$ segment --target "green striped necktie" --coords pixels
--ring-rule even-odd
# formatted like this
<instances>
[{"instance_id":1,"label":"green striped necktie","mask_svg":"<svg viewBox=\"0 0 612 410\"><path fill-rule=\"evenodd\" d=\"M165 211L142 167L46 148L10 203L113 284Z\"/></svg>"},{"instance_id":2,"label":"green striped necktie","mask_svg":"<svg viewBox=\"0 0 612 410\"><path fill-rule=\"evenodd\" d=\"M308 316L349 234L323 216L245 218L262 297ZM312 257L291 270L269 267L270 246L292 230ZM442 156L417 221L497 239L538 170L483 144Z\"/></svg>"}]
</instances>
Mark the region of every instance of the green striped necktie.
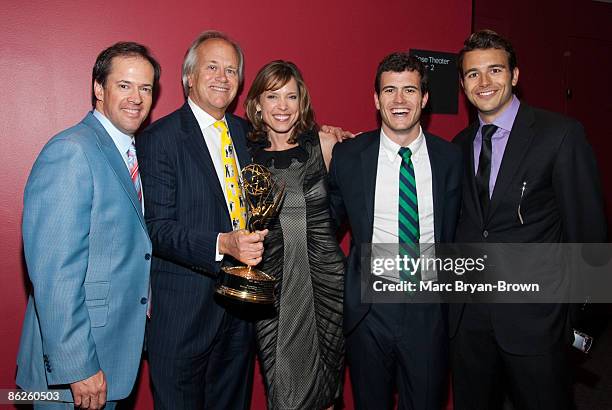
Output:
<instances>
[{"instance_id":1,"label":"green striped necktie","mask_svg":"<svg viewBox=\"0 0 612 410\"><path fill-rule=\"evenodd\" d=\"M398 152L402 159L399 178L398 235L399 249L400 257L406 255L412 258L419 258L418 244L420 238L419 227L418 204L415 175L414 170L413 163L411 159L412 153L410 149L406 147L401 147ZM401 271L399 276L403 279L415 280L417 275L410 278L407 277L408 272Z\"/></svg>"},{"instance_id":2,"label":"green striped necktie","mask_svg":"<svg viewBox=\"0 0 612 410\"><path fill-rule=\"evenodd\" d=\"M419 228L418 205L415 176L413 164L411 158L412 152L408 147L403 147L399 149L399 154L402 158L400 169L399 184L399 192L398 235L400 243L415 244L419 242Z\"/></svg>"}]
</instances>

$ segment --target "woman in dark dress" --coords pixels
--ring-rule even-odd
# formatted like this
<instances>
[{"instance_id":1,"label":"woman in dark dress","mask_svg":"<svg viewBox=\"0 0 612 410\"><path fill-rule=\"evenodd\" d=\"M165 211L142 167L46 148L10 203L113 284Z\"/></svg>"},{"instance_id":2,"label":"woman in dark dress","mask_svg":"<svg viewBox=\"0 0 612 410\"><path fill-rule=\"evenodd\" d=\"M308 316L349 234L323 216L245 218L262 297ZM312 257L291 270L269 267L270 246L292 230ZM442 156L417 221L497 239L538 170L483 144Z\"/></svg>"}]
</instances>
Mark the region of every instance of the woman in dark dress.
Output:
<instances>
[{"instance_id":1,"label":"woman in dark dress","mask_svg":"<svg viewBox=\"0 0 612 410\"><path fill-rule=\"evenodd\" d=\"M342 326L344 259L335 237L329 212L326 179L326 168L335 139L319 139L309 96L300 72L292 62L275 61L263 67L257 75L248 94L245 104L247 115L254 128L249 137L253 161L269 168L276 180L285 184L285 197L279 215L269 223L269 233L264 241L265 251L260 269L279 279L274 317L256 322L257 346L266 389L268 407L272 409L329 409L342 394L342 382L344 347Z\"/></svg>"}]
</instances>

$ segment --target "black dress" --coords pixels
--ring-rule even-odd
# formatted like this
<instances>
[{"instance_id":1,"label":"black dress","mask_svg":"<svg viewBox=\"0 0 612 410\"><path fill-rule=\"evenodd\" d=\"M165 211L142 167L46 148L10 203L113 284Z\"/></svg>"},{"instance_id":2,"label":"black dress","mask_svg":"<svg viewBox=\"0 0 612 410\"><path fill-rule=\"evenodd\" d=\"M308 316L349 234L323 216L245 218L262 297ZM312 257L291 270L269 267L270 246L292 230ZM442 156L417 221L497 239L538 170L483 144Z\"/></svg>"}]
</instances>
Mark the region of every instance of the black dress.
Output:
<instances>
[{"instance_id":1,"label":"black dress","mask_svg":"<svg viewBox=\"0 0 612 410\"><path fill-rule=\"evenodd\" d=\"M309 131L298 138L299 145L286 151L264 151L265 144L252 143L251 150L254 162L268 167L277 181L284 181L286 194L279 215L271 221L268 227L270 231L264 242L265 250L262 263L257 267L279 279L274 317L256 322L257 346L266 389L269 409L320 409L330 406L342 393L342 381L344 346L342 322L344 270L344 258L334 234L329 209L325 167L317 134Z\"/></svg>"}]
</instances>

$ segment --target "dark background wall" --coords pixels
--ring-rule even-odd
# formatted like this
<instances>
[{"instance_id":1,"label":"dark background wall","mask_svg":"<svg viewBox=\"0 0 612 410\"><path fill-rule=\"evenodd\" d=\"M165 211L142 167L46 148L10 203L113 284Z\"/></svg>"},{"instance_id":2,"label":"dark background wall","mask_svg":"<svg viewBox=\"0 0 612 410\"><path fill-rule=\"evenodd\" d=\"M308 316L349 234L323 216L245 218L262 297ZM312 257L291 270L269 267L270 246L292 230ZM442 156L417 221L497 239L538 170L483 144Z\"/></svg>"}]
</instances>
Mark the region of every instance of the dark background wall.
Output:
<instances>
[{"instance_id":1,"label":"dark background wall","mask_svg":"<svg viewBox=\"0 0 612 410\"><path fill-rule=\"evenodd\" d=\"M608 225L612 227L612 164L609 155L612 149L612 59L612 4L590 0L516 0L509 2L490 0L473 0L473 29L490 28L509 38L515 47L520 71L518 89L520 98L532 105L562 113L578 119L585 127L589 141L592 145L597 156L607 205Z\"/></svg>"},{"instance_id":2,"label":"dark background wall","mask_svg":"<svg viewBox=\"0 0 612 410\"><path fill-rule=\"evenodd\" d=\"M470 0L449 1L445 0L415 1L387 0L383 2L338 0L332 1L283 2L270 0L221 2L209 0L191 0L168 2L151 0L83 2L65 0L35 1L3 0L0 6L0 216L0 314L0 388L14 388L15 359L26 301L27 274L22 254L20 226L23 188L33 161L45 142L54 134L79 121L90 108L90 84L91 68L98 52L116 41L133 40L149 45L163 67L160 97L150 116L155 120L177 108L183 101L180 84L180 66L184 52L194 37L204 29L218 29L227 32L241 44L245 52L247 88L259 67L271 60L281 58L293 60L302 70L310 89L319 122L338 125L354 131L367 130L376 127L376 116L373 101L373 80L377 64L382 57L392 51L414 48L453 52L458 50L471 28L472 4ZM433 115L428 121L429 130L449 139L465 126L468 117L462 98L458 115ZM145 363L135 400L137 409L152 408ZM265 403L260 380L256 379L252 408L263 408ZM242 102L247 93L243 89L235 112L242 114ZM349 398L347 408L353 407Z\"/></svg>"}]
</instances>

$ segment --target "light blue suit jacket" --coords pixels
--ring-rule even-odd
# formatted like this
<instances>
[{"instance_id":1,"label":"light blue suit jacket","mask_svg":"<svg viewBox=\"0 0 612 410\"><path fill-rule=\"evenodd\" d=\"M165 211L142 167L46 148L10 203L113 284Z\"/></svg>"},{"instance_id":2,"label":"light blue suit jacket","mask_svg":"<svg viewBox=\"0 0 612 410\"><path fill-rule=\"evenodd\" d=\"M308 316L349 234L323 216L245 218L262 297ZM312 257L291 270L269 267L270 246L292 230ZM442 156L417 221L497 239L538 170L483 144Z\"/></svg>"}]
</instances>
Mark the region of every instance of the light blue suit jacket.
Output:
<instances>
[{"instance_id":1,"label":"light blue suit jacket","mask_svg":"<svg viewBox=\"0 0 612 410\"><path fill-rule=\"evenodd\" d=\"M127 397L132 389L140 363L145 326L151 254L152 248L136 192L123 159L109 135L96 118L90 112L79 124L53 137L45 146L34 164L25 189L23 219L24 252L33 293L29 298L17 360L18 368L16 383L23 389L39 391L51 389L62 389L62 400L73 401L68 384L88 377L103 369L108 385L107 400L116 400Z\"/></svg>"}]
</instances>

